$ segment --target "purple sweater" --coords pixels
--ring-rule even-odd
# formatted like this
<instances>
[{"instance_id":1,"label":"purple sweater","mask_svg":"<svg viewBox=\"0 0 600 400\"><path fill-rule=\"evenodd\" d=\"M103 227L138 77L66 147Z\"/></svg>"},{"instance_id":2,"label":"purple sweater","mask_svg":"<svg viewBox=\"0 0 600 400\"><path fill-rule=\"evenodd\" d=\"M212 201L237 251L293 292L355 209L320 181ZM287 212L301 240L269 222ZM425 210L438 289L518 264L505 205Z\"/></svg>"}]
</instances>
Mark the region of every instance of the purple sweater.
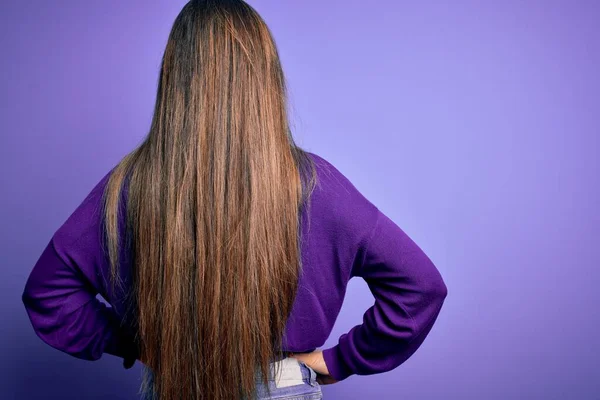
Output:
<instances>
[{"instance_id":1,"label":"purple sweater","mask_svg":"<svg viewBox=\"0 0 600 400\"><path fill-rule=\"evenodd\" d=\"M330 163L314 153L309 153L316 165L318 184L311 198L310 221L303 214L302 235L302 250L303 271L300 278L298 293L286 329L286 351L307 352L323 346L331 331L342 305L348 282L352 277L360 277L366 281L374 297L374 303L364 314L363 322L341 336L337 344L322 351L331 376L340 381L353 374L368 375L392 370L411 356L422 343L435 322L447 294L447 288L438 270L422 250L389 218L361 194L345 176ZM109 263L101 245L101 197L109 175L106 175L54 235L36 263L27 281L22 298L35 332L48 345L81 359L96 360L106 353L134 361L137 356L133 330L124 317L126 306L108 287ZM125 277L132 265L121 264ZM96 297L102 295L112 306L107 306Z\"/></svg>"}]
</instances>

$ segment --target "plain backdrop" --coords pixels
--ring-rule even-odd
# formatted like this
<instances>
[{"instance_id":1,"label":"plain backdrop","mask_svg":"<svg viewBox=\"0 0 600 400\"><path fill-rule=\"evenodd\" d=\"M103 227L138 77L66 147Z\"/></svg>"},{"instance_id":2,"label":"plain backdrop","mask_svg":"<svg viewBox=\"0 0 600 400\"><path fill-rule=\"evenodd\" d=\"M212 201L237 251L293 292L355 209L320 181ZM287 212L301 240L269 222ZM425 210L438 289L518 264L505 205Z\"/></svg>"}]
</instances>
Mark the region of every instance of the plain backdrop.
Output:
<instances>
[{"instance_id":1,"label":"plain backdrop","mask_svg":"<svg viewBox=\"0 0 600 400\"><path fill-rule=\"evenodd\" d=\"M392 372L369 377L354 376L339 384L322 388L327 399L600 399L599 289L600 279L600 159L600 1L421 1L256 0L251 2L269 24L279 47L289 85L294 133L299 144L329 160L422 247L441 271L450 292L433 331L413 357ZM25 280L47 241L98 181L111 168L146 135L150 123L161 56L171 24L185 2L172 0L151 1L3 0L0 9L0 399L135 399L140 379L140 365L124 371L119 359L106 355L96 362L80 361L49 347L35 336L20 300ZM373 299L363 281L352 280L343 309L326 347L361 320Z\"/></svg>"}]
</instances>

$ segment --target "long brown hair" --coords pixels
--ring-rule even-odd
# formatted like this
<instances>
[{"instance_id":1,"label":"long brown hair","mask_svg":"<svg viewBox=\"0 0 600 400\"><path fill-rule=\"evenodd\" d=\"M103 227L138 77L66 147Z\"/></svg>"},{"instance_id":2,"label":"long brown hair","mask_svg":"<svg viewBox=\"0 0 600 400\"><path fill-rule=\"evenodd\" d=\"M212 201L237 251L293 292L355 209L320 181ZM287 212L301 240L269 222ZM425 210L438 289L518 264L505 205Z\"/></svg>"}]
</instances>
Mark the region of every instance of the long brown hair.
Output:
<instances>
[{"instance_id":1,"label":"long brown hair","mask_svg":"<svg viewBox=\"0 0 600 400\"><path fill-rule=\"evenodd\" d=\"M120 201L125 182L127 187L126 218L133 258L133 299L136 305L137 331L141 353L154 378L152 390L161 399L237 399L255 394L257 372L266 379L269 374L269 363L281 356L286 322L296 295L301 268L300 215L315 184L314 166L308 154L294 143L288 123L285 81L275 44L267 26L254 9L241 0L193 0L186 4L174 22L162 60L156 104L149 134L143 142L114 168L105 191L106 246L112 267L112 283L121 284L119 271L120 249L125 243L119 237Z\"/></svg>"}]
</instances>

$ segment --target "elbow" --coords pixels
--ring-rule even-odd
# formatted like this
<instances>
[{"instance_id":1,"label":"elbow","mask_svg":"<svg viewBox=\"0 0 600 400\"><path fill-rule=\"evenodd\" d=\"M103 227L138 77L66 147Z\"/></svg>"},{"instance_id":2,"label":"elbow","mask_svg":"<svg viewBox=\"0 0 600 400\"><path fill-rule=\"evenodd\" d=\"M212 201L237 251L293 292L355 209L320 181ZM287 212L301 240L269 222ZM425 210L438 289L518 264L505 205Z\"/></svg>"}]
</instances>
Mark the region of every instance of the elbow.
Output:
<instances>
[{"instance_id":1,"label":"elbow","mask_svg":"<svg viewBox=\"0 0 600 400\"><path fill-rule=\"evenodd\" d=\"M440 277L435 283L431 292L433 294L431 294L438 302L443 303L443 302L446 298L448 294L448 289L446 284L442 278Z\"/></svg>"},{"instance_id":2,"label":"elbow","mask_svg":"<svg viewBox=\"0 0 600 400\"><path fill-rule=\"evenodd\" d=\"M51 347L62 352L77 358L88 360L94 360L100 358L95 348L90 348L90 339L98 338L103 334L101 330L80 335L80 324L82 323L77 316L69 318L59 316L60 312L58 310L50 312L39 305L35 299L31 299L26 293L22 297L32 327L35 334L42 342Z\"/></svg>"},{"instance_id":3,"label":"elbow","mask_svg":"<svg viewBox=\"0 0 600 400\"><path fill-rule=\"evenodd\" d=\"M432 266L430 270L431 272L426 280L421 283L421 294L424 299L427 303L439 306L440 308L448 294L448 289L446 284L444 280L438 270L431 264Z\"/></svg>"},{"instance_id":4,"label":"elbow","mask_svg":"<svg viewBox=\"0 0 600 400\"><path fill-rule=\"evenodd\" d=\"M64 325L59 317L61 311L59 306L50 300L48 294L36 287L35 282L30 278L21 296L21 299L33 330L37 337L49 346L61 351L67 351L64 342L65 335L63 333Z\"/></svg>"},{"instance_id":5,"label":"elbow","mask_svg":"<svg viewBox=\"0 0 600 400\"><path fill-rule=\"evenodd\" d=\"M52 317L50 307L54 305L52 301L52 297L48 290L45 290L32 273L28 279L21 295L21 300L24 307L34 329L37 332L40 328L42 321L48 321Z\"/></svg>"},{"instance_id":6,"label":"elbow","mask_svg":"<svg viewBox=\"0 0 600 400\"><path fill-rule=\"evenodd\" d=\"M50 243L46 248L27 279L21 295L21 300L35 334L46 344L56 349L79 358L98 357L97 353L89 354L89 342L101 342L100 337L102 330L91 324L88 315L84 314L84 310L91 309L90 302L94 297L84 291L81 284L71 275L57 255Z\"/></svg>"},{"instance_id":7,"label":"elbow","mask_svg":"<svg viewBox=\"0 0 600 400\"><path fill-rule=\"evenodd\" d=\"M27 313L31 317L31 316L35 307L36 301L35 291L32 287L32 281L31 276L27 282L21 295L21 300L24 307ZM32 319L32 323L34 322ZM34 327L35 329L35 324Z\"/></svg>"},{"instance_id":8,"label":"elbow","mask_svg":"<svg viewBox=\"0 0 600 400\"><path fill-rule=\"evenodd\" d=\"M28 284L22 294L21 299L29 319L34 332L40 340L52 347L60 349L60 345L56 342L57 332L57 325L53 315L44 309L39 298L37 297Z\"/></svg>"},{"instance_id":9,"label":"elbow","mask_svg":"<svg viewBox=\"0 0 600 400\"><path fill-rule=\"evenodd\" d=\"M448 294L448 289L446 284L438 273L429 278L426 283L422 283L419 299L417 305L413 308L412 313L413 320L415 327L411 340L411 342L425 337L431 329L441 311L444 302Z\"/></svg>"},{"instance_id":10,"label":"elbow","mask_svg":"<svg viewBox=\"0 0 600 400\"><path fill-rule=\"evenodd\" d=\"M35 298L33 285L32 278L30 277L27 282L22 292L21 297L21 298L22 303L25 307L27 311L35 301Z\"/></svg>"},{"instance_id":11,"label":"elbow","mask_svg":"<svg viewBox=\"0 0 600 400\"><path fill-rule=\"evenodd\" d=\"M29 297L29 292L28 294L27 288L25 288L22 293L21 296L21 301L25 308L27 309Z\"/></svg>"},{"instance_id":12,"label":"elbow","mask_svg":"<svg viewBox=\"0 0 600 400\"><path fill-rule=\"evenodd\" d=\"M46 292L36 288L34 284L26 285L21 297L35 335L48 346L79 359L90 360L96 360L101 357L105 343L106 331L106 323L101 324L95 323L95 318L99 318L101 310L95 309L91 302L86 302L79 304L66 302L64 299L57 301Z\"/></svg>"}]
</instances>

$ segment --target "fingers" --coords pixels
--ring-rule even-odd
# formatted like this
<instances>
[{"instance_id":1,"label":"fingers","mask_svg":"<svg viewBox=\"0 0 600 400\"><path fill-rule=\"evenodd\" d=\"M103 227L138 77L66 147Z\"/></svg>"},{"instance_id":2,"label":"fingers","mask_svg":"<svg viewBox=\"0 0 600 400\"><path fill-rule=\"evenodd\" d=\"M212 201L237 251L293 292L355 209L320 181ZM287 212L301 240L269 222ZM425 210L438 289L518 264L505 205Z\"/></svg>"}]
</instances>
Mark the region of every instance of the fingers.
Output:
<instances>
[{"instance_id":1,"label":"fingers","mask_svg":"<svg viewBox=\"0 0 600 400\"><path fill-rule=\"evenodd\" d=\"M305 364L312 369L317 373L317 382L320 384L330 384L338 382L332 377L330 375L321 350L317 350L310 353L297 353L295 354L289 353L289 356L296 359Z\"/></svg>"},{"instance_id":2,"label":"fingers","mask_svg":"<svg viewBox=\"0 0 600 400\"><path fill-rule=\"evenodd\" d=\"M327 385L336 383L339 382L329 375L318 375L317 378L317 382L321 385Z\"/></svg>"},{"instance_id":3,"label":"fingers","mask_svg":"<svg viewBox=\"0 0 600 400\"><path fill-rule=\"evenodd\" d=\"M318 373L324 374L328 372L323 369L323 365L319 360L319 352L313 352L311 353L298 353L291 356L291 357L296 359L302 362L314 370Z\"/></svg>"}]
</instances>

